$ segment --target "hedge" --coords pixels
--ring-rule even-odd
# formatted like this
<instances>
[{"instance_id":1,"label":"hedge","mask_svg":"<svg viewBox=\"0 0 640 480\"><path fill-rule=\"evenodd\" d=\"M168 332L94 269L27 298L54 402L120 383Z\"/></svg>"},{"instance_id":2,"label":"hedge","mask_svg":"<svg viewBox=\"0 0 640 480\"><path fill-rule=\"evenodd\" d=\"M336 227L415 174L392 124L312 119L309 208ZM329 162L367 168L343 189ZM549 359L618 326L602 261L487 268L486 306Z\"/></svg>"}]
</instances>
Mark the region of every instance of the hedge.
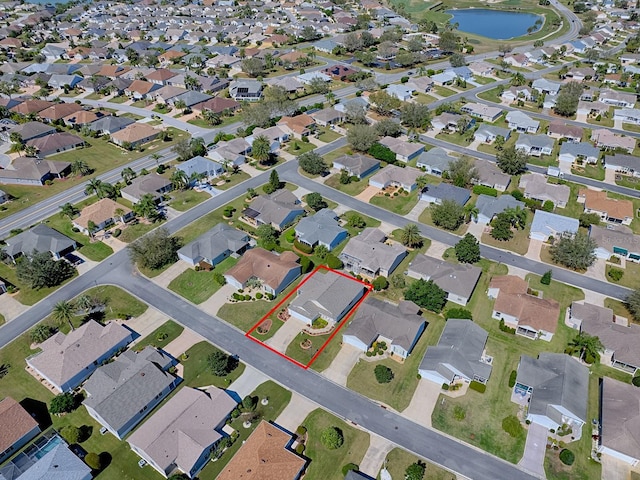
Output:
<instances>
[{"instance_id":1,"label":"hedge","mask_svg":"<svg viewBox=\"0 0 640 480\"><path fill-rule=\"evenodd\" d=\"M448 309L445 313L445 320L452 319L467 319L472 320L472 312L463 308L456 307Z\"/></svg>"},{"instance_id":2,"label":"hedge","mask_svg":"<svg viewBox=\"0 0 640 480\"><path fill-rule=\"evenodd\" d=\"M515 328L511 328L505 325L505 323L503 319L501 319L499 325L499 329L504 332L512 334L514 334L515 336L516 330Z\"/></svg>"},{"instance_id":3,"label":"hedge","mask_svg":"<svg viewBox=\"0 0 640 480\"><path fill-rule=\"evenodd\" d=\"M474 380L474 381L470 381L469 388L476 391L480 393L484 393L486 390L486 385Z\"/></svg>"},{"instance_id":4,"label":"hedge","mask_svg":"<svg viewBox=\"0 0 640 480\"><path fill-rule=\"evenodd\" d=\"M508 386L512 389L515 385L517 377L517 372L516 370L512 370L509 377Z\"/></svg>"},{"instance_id":5,"label":"hedge","mask_svg":"<svg viewBox=\"0 0 640 480\"><path fill-rule=\"evenodd\" d=\"M632 384L637 387L640 387L640 376L637 376L632 379Z\"/></svg>"},{"instance_id":6,"label":"hedge","mask_svg":"<svg viewBox=\"0 0 640 480\"><path fill-rule=\"evenodd\" d=\"M482 185L474 185L472 190L474 194L481 195L479 194L489 195L487 196L497 197L498 193L496 189Z\"/></svg>"},{"instance_id":7,"label":"hedge","mask_svg":"<svg viewBox=\"0 0 640 480\"><path fill-rule=\"evenodd\" d=\"M502 429L512 437L517 437L522 433L523 427L518 419L515 415L511 415L504 418L502 422Z\"/></svg>"},{"instance_id":8,"label":"hedge","mask_svg":"<svg viewBox=\"0 0 640 480\"><path fill-rule=\"evenodd\" d=\"M343 267L343 263L342 262L339 258L332 254L328 254L325 259L328 267L332 269L339 269Z\"/></svg>"},{"instance_id":9,"label":"hedge","mask_svg":"<svg viewBox=\"0 0 640 480\"><path fill-rule=\"evenodd\" d=\"M296 238L293 243L294 247L301 252L307 254L311 254L314 248L310 246L301 242L299 242Z\"/></svg>"}]
</instances>

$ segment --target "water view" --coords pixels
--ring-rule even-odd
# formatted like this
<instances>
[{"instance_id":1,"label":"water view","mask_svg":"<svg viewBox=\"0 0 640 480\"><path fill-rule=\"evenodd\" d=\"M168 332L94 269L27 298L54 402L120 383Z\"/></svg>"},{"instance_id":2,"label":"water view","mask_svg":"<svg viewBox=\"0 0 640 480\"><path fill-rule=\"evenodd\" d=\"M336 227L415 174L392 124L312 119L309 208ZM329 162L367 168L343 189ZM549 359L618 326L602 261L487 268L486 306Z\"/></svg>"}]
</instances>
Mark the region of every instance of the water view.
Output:
<instances>
[{"instance_id":1,"label":"water view","mask_svg":"<svg viewBox=\"0 0 640 480\"><path fill-rule=\"evenodd\" d=\"M493 39L507 39L522 36L527 34L529 28L535 27L534 31L537 31L543 25L535 26L537 20L544 21L542 16L530 13L501 11L484 9L462 9L458 10L447 10L446 13L452 15L451 24L457 23L459 31L478 35Z\"/></svg>"}]
</instances>

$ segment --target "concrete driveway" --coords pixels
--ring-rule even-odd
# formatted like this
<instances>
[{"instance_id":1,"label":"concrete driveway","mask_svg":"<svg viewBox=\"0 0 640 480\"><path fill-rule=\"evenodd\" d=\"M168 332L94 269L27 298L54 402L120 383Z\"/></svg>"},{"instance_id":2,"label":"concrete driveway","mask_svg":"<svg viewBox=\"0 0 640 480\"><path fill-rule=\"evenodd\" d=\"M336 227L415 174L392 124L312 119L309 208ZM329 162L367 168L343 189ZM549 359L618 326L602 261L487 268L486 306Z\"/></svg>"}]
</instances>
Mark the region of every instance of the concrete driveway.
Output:
<instances>
[{"instance_id":1,"label":"concrete driveway","mask_svg":"<svg viewBox=\"0 0 640 480\"><path fill-rule=\"evenodd\" d=\"M275 421L275 423L283 427L293 433L304 421L310 412L320 407L306 398L292 391L292 396L289 403Z\"/></svg>"},{"instance_id":2,"label":"concrete driveway","mask_svg":"<svg viewBox=\"0 0 640 480\"><path fill-rule=\"evenodd\" d=\"M205 340L202 336L199 335L189 328L185 328L179 336L171 342L165 346L164 351L165 351L175 358L177 358L194 345Z\"/></svg>"},{"instance_id":3,"label":"concrete driveway","mask_svg":"<svg viewBox=\"0 0 640 480\"><path fill-rule=\"evenodd\" d=\"M248 365L247 365L242 375L230 385L227 390L239 403L245 397L250 394L260 385L269 379L268 377L258 370Z\"/></svg>"},{"instance_id":4,"label":"concrete driveway","mask_svg":"<svg viewBox=\"0 0 640 480\"><path fill-rule=\"evenodd\" d=\"M368 186L359 194L355 197L357 199L368 203L370 199L378 193L380 192L380 189L376 187L372 186Z\"/></svg>"},{"instance_id":5,"label":"concrete driveway","mask_svg":"<svg viewBox=\"0 0 640 480\"><path fill-rule=\"evenodd\" d=\"M425 427L431 427L431 415L437 403L441 390L441 385L426 379L421 379L418 384L411 401L409 405L402 413L402 415Z\"/></svg>"},{"instance_id":6,"label":"concrete driveway","mask_svg":"<svg viewBox=\"0 0 640 480\"><path fill-rule=\"evenodd\" d=\"M605 454L602 457L602 480L629 480L631 477L631 466L625 462Z\"/></svg>"},{"instance_id":7,"label":"concrete driveway","mask_svg":"<svg viewBox=\"0 0 640 480\"><path fill-rule=\"evenodd\" d=\"M362 354L362 351L351 345L343 343L341 348L329 367L323 373L324 376L341 385L346 386L348 376Z\"/></svg>"},{"instance_id":8,"label":"concrete driveway","mask_svg":"<svg viewBox=\"0 0 640 480\"><path fill-rule=\"evenodd\" d=\"M227 303L229 298L237 289L233 285L229 284L225 284L207 300L199 305L198 307L209 314L215 315L222 306Z\"/></svg>"},{"instance_id":9,"label":"concrete driveway","mask_svg":"<svg viewBox=\"0 0 640 480\"><path fill-rule=\"evenodd\" d=\"M286 351L287 347L300 332L305 327L304 323L291 317L283 325L271 338L265 341L266 344L278 351L283 353Z\"/></svg>"},{"instance_id":10,"label":"concrete driveway","mask_svg":"<svg viewBox=\"0 0 640 480\"><path fill-rule=\"evenodd\" d=\"M6 323L12 320L21 314L29 308L29 306L24 305L17 300L11 295L7 293L3 293L5 294L0 295L0 313L4 316Z\"/></svg>"},{"instance_id":11,"label":"concrete driveway","mask_svg":"<svg viewBox=\"0 0 640 480\"><path fill-rule=\"evenodd\" d=\"M359 465L360 471L376 479L380 469L383 467L387 454L396 446L385 439L374 434L370 434L370 443L366 453Z\"/></svg>"},{"instance_id":12,"label":"concrete driveway","mask_svg":"<svg viewBox=\"0 0 640 480\"><path fill-rule=\"evenodd\" d=\"M544 465L544 459L545 455L548 432L547 428L537 424L533 423L529 425L524 454L518 465L533 474L538 475L542 478L545 478Z\"/></svg>"},{"instance_id":13,"label":"concrete driveway","mask_svg":"<svg viewBox=\"0 0 640 480\"><path fill-rule=\"evenodd\" d=\"M529 259L537 261L540 261L540 253L544 242L539 240L530 239L529 247L527 252L524 256Z\"/></svg>"},{"instance_id":14,"label":"concrete driveway","mask_svg":"<svg viewBox=\"0 0 640 480\"><path fill-rule=\"evenodd\" d=\"M162 287L166 288L170 282L185 271L191 267L185 262L179 260L173 265L152 279L155 283Z\"/></svg>"}]
</instances>

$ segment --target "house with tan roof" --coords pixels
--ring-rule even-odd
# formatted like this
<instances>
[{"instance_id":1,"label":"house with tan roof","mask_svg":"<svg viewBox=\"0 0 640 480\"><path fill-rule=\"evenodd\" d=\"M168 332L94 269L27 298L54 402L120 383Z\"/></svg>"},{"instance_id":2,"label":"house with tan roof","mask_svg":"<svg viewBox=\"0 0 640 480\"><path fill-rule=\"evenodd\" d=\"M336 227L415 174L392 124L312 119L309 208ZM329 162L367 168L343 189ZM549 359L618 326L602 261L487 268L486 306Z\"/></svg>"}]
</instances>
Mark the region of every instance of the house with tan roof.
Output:
<instances>
[{"instance_id":1,"label":"house with tan roof","mask_svg":"<svg viewBox=\"0 0 640 480\"><path fill-rule=\"evenodd\" d=\"M387 277L392 274L407 254L406 249L397 243L387 243L387 237L384 232L376 228L366 228L357 236L350 238L346 246L339 255L339 259L343 262L345 270L360 274L367 277L374 278L380 275Z\"/></svg>"},{"instance_id":2,"label":"house with tan roof","mask_svg":"<svg viewBox=\"0 0 640 480\"><path fill-rule=\"evenodd\" d=\"M558 140L563 138L568 140L570 142L577 143L581 141L584 131L582 127L560 123L562 122L551 122L548 128L547 135Z\"/></svg>"},{"instance_id":3,"label":"house with tan roof","mask_svg":"<svg viewBox=\"0 0 640 480\"><path fill-rule=\"evenodd\" d=\"M301 114L293 117L285 116L280 119L276 124L287 133L295 138L300 139L304 137L308 137L315 129L316 123L312 117L306 114Z\"/></svg>"},{"instance_id":4,"label":"house with tan roof","mask_svg":"<svg viewBox=\"0 0 640 480\"><path fill-rule=\"evenodd\" d=\"M626 151L630 154L632 153L636 145L636 139L632 137L629 137L616 134L607 129L593 129L591 136L591 141L594 142L595 146L608 150L622 149ZM607 167L606 163L604 167Z\"/></svg>"},{"instance_id":5,"label":"house with tan roof","mask_svg":"<svg viewBox=\"0 0 640 480\"><path fill-rule=\"evenodd\" d=\"M39 433L40 429L38 423L17 401L10 397L5 397L0 403L0 463L11 456L18 451Z\"/></svg>"},{"instance_id":6,"label":"house with tan roof","mask_svg":"<svg viewBox=\"0 0 640 480\"><path fill-rule=\"evenodd\" d=\"M256 282L261 284L261 288L267 293L276 296L282 291L301 274L301 267L299 263L299 257L289 250L279 254L260 248L254 248L245 252L237 264L227 271L224 275L227 282L239 289L243 289L251 283Z\"/></svg>"},{"instance_id":7,"label":"house with tan roof","mask_svg":"<svg viewBox=\"0 0 640 480\"><path fill-rule=\"evenodd\" d=\"M41 111L38 115L41 119L45 121L50 122L61 119L69 115L77 112L83 109L81 105L74 103L60 103L51 106Z\"/></svg>"},{"instance_id":8,"label":"house with tan roof","mask_svg":"<svg viewBox=\"0 0 640 480\"><path fill-rule=\"evenodd\" d=\"M45 380L56 390L62 393L72 390L82 383L104 361L110 358L119 350L125 347L133 340L132 331L115 322L109 322L105 327L92 319L78 328L66 334L59 332L40 344L41 351L31 356L26 359L29 373Z\"/></svg>"},{"instance_id":9,"label":"house with tan roof","mask_svg":"<svg viewBox=\"0 0 640 480\"><path fill-rule=\"evenodd\" d=\"M103 198L97 202L87 206L82 209L79 216L72 220L73 226L77 228L83 233L88 235L102 230L118 222L125 222L133 218L134 214L132 210L125 206L116 202L109 198ZM89 232L89 224L90 220L95 226L94 232Z\"/></svg>"},{"instance_id":10,"label":"house with tan roof","mask_svg":"<svg viewBox=\"0 0 640 480\"><path fill-rule=\"evenodd\" d=\"M281 231L294 222L296 218L304 216L305 211L301 204L300 200L291 192L285 189L281 189L269 195L261 195L253 199L250 205L242 211L242 219L248 223L255 226L264 225L271 225L277 230Z\"/></svg>"},{"instance_id":11,"label":"house with tan roof","mask_svg":"<svg viewBox=\"0 0 640 480\"><path fill-rule=\"evenodd\" d=\"M155 139L159 135L160 131L153 127L143 123L137 123L137 122L127 126L121 130L111 134L111 141L117 145L122 146L128 144L133 148L135 148L140 145L147 143Z\"/></svg>"},{"instance_id":12,"label":"house with tan roof","mask_svg":"<svg viewBox=\"0 0 640 480\"><path fill-rule=\"evenodd\" d=\"M28 185L40 186L45 184L46 181L67 176L70 172L71 163L67 162L51 161L38 158L24 157L19 157L14 159L9 167L0 170L0 183L5 184Z\"/></svg>"},{"instance_id":13,"label":"house with tan roof","mask_svg":"<svg viewBox=\"0 0 640 480\"><path fill-rule=\"evenodd\" d=\"M547 182L547 178L543 175L535 173L523 175L520 180L519 187L524 189L524 197L542 202L549 201L553 202L554 206L562 208L566 207L569 200L570 192L570 187L566 185L551 184Z\"/></svg>"},{"instance_id":14,"label":"house with tan roof","mask_svg":"<svg viewBox=\"0 0 640 480\"><path fill-rule=\"evenodd\" d=\"M192 479L208 461L211 450L224 436L222 429L231 412L237 405L236 401L224 390L213 387L203 390L185 387L177 392L169 401L162 406L127 439L132 450L163 476L167 477L177 469Z\"/></svg>"},{"instance_id":15,"label":"house with tan roof","mask_svg":"<svg viewBox=\"0 0 640 480\"><path fill-rule=\"evenodd\" d=\"M598 215L602 221L626 225L630 225L634 217L634 210L633 203L629 200L610 199L606 191L598 191L587 188L583 188L578 191L577 202L584 205L584 212L589 214L594 213Z\"/></svg>"},{"instance_id":16,"label":"house with tan roof","mask_svg":"<svg viewBox=\"0 0 640 480\"><path fill-rule=\"evenodd\" d=\"M46 101L46 100L33 99L31 100L27 100L11 108L10 111L18 113L23 115L36 114L45 109L55 104L55 102Z\"/></svg>"},{"instance_id":17,"label":"house with tan roof","mask_svg":"<svg viewBox=\"0 0 640 480\"><path fill-rule=\"evenodd\" d=\"M164 68L160 68L153 71L146 76L147 81L161 86L166 85L168 80L176 76L178 74L170 70Z\"/></svg>"},{"instance_id":18,"label":"house with tan roof","mask_svg":"<svg viewBox=\"0 0 640 480\"><path fill-rule=\"evenodd\" d=\"M62 119L67 126L72 126L76 125L80 126L87 125L103 117L105 115L101 112L97 112L84 110L80 110L66 116Z\"/></svg>"},{"instance_id":19,"label":"house with tan roof","mask_svg":"<svg viewBox=\"0 0 640 480\"><path fill-rule=\"evenodd\" d=\"M605 455L614 457L636 468L640 463L640 389L632 385L605 376L599 380L600 406L598 452Z\"/></svg>"},{"instance_id":20,"label":"house with tan roof","mask_svg":"<svg viewBox=\"0 0 640 480\"><path fill-rule=\"evenodd\" d=\"M263 420L256 428L220 473L216 480L299 480L304 471L307 461L292 450L293 437L284 431L276 425Z\"/></svg>"},{"instance_id":21,"label":"house with tan roof","mask_svg":"<svg viewBox=\"0 0 640 480\"><path fill-rule=\"evenodd\" d=\"M519 277L511 275L495 277L491 280L487 294L490 299L495 299L492 315L494 319L503 321L505 325L516 330L516 334L529 338L550 341L555 333L560 312L560 304L554 300L541 298L528 293L528 283Z\"/></svg>"},{"instance_id":22,"label":"house with tan roof","mask_svg":"<svg viewBox=\"0 0 640 480\"><path fill-rule=\"evenodd\" d=\"M170 180L155 173L150 173L150 174L137 177L132 180L131 184L121 190L122 197L136 204L144 195L151 194L156 201L160 201L164 193L169 192L172 188L172 184Z\"/></svg>"},{"instance_id":23,"label":"house with tan roof","mask_svg":"<svg viewBox=\"0 0 640 480\"><path fill-rule=\"evenodd\" d=\"M424 145L420 143L412 143L401 139L388 136L379 139L379 143L395 153L397 160L407 163L420 155L424 150Z\"/></svg>"},{"instance_id":24,"label":"house with tan roof","mask_svg":"<svg viewBox=\"0 0 640 480\"><path fill-rule=\"evenodd\" d=\"M161 85L147 81L143 80L133 80L129 86L125 88L124 93L128 96L138 100L146 98L150 93L162 87Z\"/></svg>"},{"instance_id":25,"label":"house with tan roof","mask_svg":"<svg viewBox=\"0 0 640 480\"><path fill-rule=\"evenodd\" d=\"M399 187L409 192L410 192L417 188L417 178L421 176L423 172L417 168L409 167L403 168L399 166L390 164L372 176L369 180L369 185L380 189L384 189L391 186L394 187Z\"/></svg>"}]
</instances>

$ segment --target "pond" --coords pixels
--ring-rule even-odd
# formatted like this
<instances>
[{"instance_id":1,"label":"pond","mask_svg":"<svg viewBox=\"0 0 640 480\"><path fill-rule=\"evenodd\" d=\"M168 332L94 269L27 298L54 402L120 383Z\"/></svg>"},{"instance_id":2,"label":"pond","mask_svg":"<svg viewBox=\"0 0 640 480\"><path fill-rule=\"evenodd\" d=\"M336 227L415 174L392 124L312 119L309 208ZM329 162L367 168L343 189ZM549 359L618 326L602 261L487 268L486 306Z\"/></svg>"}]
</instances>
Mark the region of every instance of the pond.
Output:
<instances>
[{"instance_id":1,"label":"pond","mask_svg":"<svg viewBox=\"0 0 640 480\"><path fill-rule=\"evenodd\" d=\"M502 40L527 35L529 28L533 27L535 32L542 27L544 20L543 16L530 13L501 11L485 9L460 9L458 10L448 10L445 12L453 16L450 20L451 24L457 23L459 31L482 36L493 39ZM536 27L537 20L539 22Z\"/></svg>"}]
</instances>

